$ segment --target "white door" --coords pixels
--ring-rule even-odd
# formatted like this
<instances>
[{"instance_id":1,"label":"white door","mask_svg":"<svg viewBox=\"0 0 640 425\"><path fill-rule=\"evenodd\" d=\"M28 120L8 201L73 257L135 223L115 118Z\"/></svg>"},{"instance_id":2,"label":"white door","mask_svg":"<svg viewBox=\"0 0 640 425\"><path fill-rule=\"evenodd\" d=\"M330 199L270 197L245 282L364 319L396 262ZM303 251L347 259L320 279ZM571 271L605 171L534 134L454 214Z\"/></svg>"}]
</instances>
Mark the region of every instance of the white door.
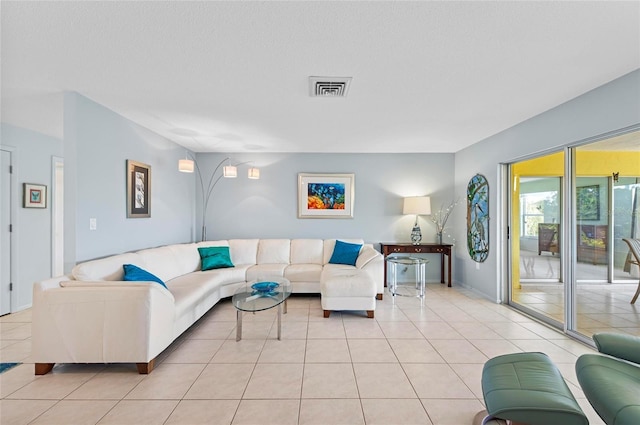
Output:
<instances>
[{"instance_id":1,"label":"white door","mask_svg":"<svg viewBox=\"0 0 640 425\"><path fill-rule=\"evenodd\" d=\"M0 283L0 315L11 313L11 293L10 289L11 277L11 234L10 230L11 218L11 175L10 171L11 161L11 152L4 150L0 150L1 154L0 197L0 219L1 233L0 256L1 260L0 267L1 282Z\"/></svg>"}]
</instances>

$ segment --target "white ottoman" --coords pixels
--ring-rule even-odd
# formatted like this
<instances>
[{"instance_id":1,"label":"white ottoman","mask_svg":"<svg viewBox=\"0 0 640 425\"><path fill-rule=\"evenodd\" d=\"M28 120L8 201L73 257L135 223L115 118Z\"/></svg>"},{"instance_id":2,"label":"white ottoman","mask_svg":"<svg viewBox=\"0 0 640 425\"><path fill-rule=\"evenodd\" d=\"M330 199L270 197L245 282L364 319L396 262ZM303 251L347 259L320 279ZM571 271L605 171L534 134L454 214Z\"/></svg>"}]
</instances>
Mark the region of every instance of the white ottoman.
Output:
<instances>
[{"instance_id":1,"label":"white ottoman","mask_svg":"<svg viewBox=\"0 0 640 425\"><path fill-rule=\"evenodd\" d=\"M369 318L373 318L376 305L376 286L374 281L367 272L359 269L325 268L322 273L320 282L321 304L324 311L324 317L329 318L331 311L337 310L364 310Z\"/></svg>"}]
</instances>

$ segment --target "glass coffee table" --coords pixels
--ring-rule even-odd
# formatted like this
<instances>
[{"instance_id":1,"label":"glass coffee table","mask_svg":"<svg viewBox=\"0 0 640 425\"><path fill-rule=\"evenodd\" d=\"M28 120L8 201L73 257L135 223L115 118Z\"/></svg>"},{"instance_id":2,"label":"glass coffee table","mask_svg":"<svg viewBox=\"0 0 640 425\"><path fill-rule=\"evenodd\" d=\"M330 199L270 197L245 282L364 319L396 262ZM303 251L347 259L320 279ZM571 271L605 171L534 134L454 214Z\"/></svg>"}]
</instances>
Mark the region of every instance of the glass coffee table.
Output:
<instances>
[{"instance_id":1,"label":"glass coffee table","mask_svg":"<svg viewBox=\"0 0 640 425\"><path fill-rule=\"evenodd\" d=\"M274 277L250 282L238 288L232 298L232 303L237 310L237 322L236 341L240 341L242 337L242 320L243 312L254 312L266 310L277 307L277 338L281 341L281 319L283 306L286 314L286 303L288 298L291 294L291 285L288 279L280 277Z\"/></svg>"}]
</instances>

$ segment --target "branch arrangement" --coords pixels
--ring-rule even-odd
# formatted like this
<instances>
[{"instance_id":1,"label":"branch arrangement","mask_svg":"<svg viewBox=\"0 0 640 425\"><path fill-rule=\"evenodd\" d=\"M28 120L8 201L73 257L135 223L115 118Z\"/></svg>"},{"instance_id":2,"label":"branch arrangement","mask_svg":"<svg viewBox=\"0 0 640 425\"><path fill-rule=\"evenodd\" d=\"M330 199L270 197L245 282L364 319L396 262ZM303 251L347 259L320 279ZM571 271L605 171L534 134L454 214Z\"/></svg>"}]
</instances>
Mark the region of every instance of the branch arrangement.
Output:
<instances>
[{"instance_id":1,"label":"branch arrangement","mask_svg":"<svg viewBox=\"0 0 640 425\"><path fill-rule=\"evenodd\" d=\"M443 233L450 215L453 210L455 206L459 201L459 199L455 200L456 201L451 201L449 205L445 208L443 203L437 212L431 214L430 218L432 222L436 225L436 230L438 234Z\"/></svg>"}]
</instances>

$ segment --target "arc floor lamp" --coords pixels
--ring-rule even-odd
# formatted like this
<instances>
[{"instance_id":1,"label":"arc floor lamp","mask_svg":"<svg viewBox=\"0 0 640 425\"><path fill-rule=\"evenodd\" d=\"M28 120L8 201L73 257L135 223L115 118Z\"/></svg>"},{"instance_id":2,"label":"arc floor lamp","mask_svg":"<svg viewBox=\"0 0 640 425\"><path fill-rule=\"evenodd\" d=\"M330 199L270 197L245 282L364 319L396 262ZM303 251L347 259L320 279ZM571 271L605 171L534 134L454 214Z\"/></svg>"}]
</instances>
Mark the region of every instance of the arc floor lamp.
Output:
<instances>
[{"instance_id":1,"label":"arc floor lamp","mask_svg":"<svg viewBox=\"0 0 640 425\"><path fill-rule=\"evenodd\" d=\"M187 151L187 158L179 160L178 165L179 172L192 173L195 171L199 181L201 189L202 201L202 227L201 240L206 241L206 216L210 199L214 188L221 178L237 178L237 166L249 163L250 162L244 162L234 165L230 165L231 158L227 157L221 160L215 168L208 181L206 188L205 187L202 172L194 156ZM248 179L260 179L260 169L251 166L248 171ZM222 166L222 173L217 174ZM228 164L223 166L226 162Z\"/></svg>"}]
</instances>

